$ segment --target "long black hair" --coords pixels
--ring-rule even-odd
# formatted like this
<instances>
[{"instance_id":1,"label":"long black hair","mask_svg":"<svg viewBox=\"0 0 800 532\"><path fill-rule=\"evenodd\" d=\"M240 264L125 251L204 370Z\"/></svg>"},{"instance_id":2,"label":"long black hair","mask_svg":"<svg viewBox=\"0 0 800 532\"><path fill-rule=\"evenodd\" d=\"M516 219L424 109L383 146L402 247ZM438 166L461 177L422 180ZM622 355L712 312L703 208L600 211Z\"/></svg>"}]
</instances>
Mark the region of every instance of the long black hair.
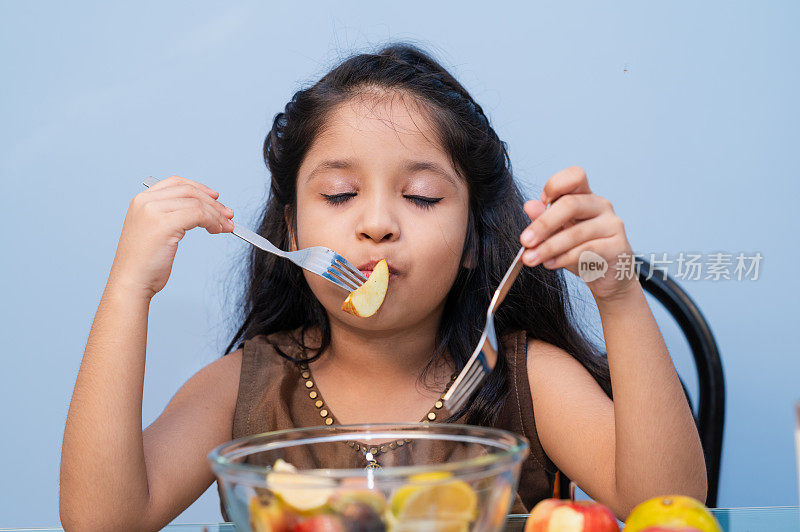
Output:
<instances>
[{"instance_id":1,"label":"long black hair","mask_svg":"<svg viewBox=\"0 0 800 532\"><path fill-rule=\"evenodd\" d=\"M290 231L285 220L295 218L297 173L306 153L333 108L375 87L409 95L421 104L433 120L440 139L453 164L469 185L469 210L467 236L462 254L469 267L461 267L448 295L436 339L437 350L430 363L446 349L458 370L462 368L479 340L492 294L520 247L519 235L530 222L523 210L524 198L514 180L506 143L499 139L482 109L458 81L427 53L411 43L394 43L374 53L357 54L347 58L313 85L297 92L276 117L263 145L263 155L272 177L269 195L257 231L284 250L289 248ZM314 327L322 333L314 358L320 356L330 344L330 325L325 310L313 294L298 267L254 247L248 252L246 289L242 295L238 328L225 352L257 335L299 329L304 332L298 342L304 350L304 333ZM590 373L610 397L611 387L606 356L574 326L575 318L562 270L549 270L540 265L532 268L525 266L495 316L498 336L524 329L529 336L560 347L577 359ZM508 391L509 368L502 354L484 386L461 413L467 412L470 424L492 424Z\"/></svg>"}]
</instances>

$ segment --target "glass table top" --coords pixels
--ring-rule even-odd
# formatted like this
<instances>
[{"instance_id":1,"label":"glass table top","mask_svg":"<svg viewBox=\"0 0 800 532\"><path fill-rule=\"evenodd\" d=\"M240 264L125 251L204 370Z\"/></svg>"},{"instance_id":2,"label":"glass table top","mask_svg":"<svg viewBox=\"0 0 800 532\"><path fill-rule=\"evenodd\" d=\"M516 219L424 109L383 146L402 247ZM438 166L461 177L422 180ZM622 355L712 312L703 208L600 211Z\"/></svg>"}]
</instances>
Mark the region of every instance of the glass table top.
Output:
<instances>
[{"instance_id":1,"label":"glass table top","mask_svg":"<svg viewBox=\"0 0 800 532\"><path fill-rule=\"evenodd\" d=\"M765 507L763 508L745 508L713 509L712 511L725 532L767 532L800 531L800 509L796 507ZM236 532L235 525L228 523L218 524L187 524L169 525L164 530L171 532ZM522 532L527 515L510 515L505 528L505 532ZM60 528L0 528L0 532L5 531L29 531L52 532L63 530Z\"/></svg>"}]
</instances>

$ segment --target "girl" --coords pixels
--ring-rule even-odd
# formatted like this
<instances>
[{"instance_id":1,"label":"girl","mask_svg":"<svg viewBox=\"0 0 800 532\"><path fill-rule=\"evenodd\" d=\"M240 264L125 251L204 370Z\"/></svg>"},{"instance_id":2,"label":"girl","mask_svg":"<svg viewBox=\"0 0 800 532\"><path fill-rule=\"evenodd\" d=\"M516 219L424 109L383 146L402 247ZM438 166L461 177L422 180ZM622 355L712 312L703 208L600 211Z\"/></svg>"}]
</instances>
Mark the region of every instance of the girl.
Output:
<instances>
[{"instance_id":1,"label":"girl","mask_svg":"<svg viewBox=\"0 0 800 532\"><path fill-rule=\"evenodd\" d=\"M263 146L272 184L258 232L285 250L320 245L331 247L367 273L377 260L387 258L392 276L381 310L369 319L355 317L340 310L344 291L287 261L252 248L240 326L225 355L195 374L175 395L158 419L143 431L141 413L148 310L151 300L166 284L178 243L188 229L202 227L212 234L232 231L233 211L217 201L218 193L199 183L173 175L134 197L129 207L110 275L91 329L68 414L62 450L60 513L65 528L155 530L171 521L214 482L205 457L212 448L235 437L296 426L372 422L454 421L500 427L521 433L531 441L531 455L524 465L514 510L523 512L550 493L558 469L623 519L642 499L675 492L705 500L707 475L698 433L665 344L636 277L615 275L620 254L633 252L609 201L592 193L583 169L571 166L548 179L540 199L524 202L513 179L506 144L499 139L479 105L445 69L415 46L391 45L374 54L357 55L343 62L309 89L298 91L275 120ZM439 410L437 400L478 342L491 295L521 245L526 247L523 270L495 317L503 351L487 383L461 413ZM576 274L579 255L587 249L598 254L610 264L606 276L588 283L600 312L607 355L598 352L573 326L563 269Z\"/></svg>"}]
</instances>

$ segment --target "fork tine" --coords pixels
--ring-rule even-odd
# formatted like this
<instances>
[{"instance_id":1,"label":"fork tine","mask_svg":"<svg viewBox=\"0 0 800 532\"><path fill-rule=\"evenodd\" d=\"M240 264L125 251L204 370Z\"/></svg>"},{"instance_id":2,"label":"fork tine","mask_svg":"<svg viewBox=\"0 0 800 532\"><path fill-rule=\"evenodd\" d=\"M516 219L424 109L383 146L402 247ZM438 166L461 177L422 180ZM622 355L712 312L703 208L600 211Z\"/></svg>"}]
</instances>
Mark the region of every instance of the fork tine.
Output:
<instances>
[{"instance_id":1,"label":"fork tine","mask_svg":"<svg viewBox=\"0 0 800 532\"><path fill-rule=\"evenodd\" d=\"M463 369L456 380L445 395L444 398L445 402L449 403L462 394L468 388L467 383L473 379L475 372L476 372L482 369L480 364L477 363L477 358L475 359L471 359Z\"/></svg>"},{"instance_id":2,"label":"fork tine","mask_svg":"<svg viewBox=\"0 0 800 532\"><path fill-rule=\"evenodd\" d=\"M352 291L353 289L342 281L337 276L333 275L327 271L321 273L313 272L330 281L344 289L348 291ZM313 270L308 270L311 271Z\"/></svg>"},{"instance_id":3,"label":"fork tine","mask_svg":"<svg viewBox=\"0 0 800 532\"><path fill-rule=\"evenodd\" d=\"M358 285L350 279L346 277L332 266L328 266L326 270L326 276L330 276L330 278L334 278L337 280L337 284L344 287L349 291L353 291L358 288Z\"/></svg>"},{"instance_id":4,"label":"fork tine","mask_svg":"<svg viewBox=\"0 0 800 532\"><path fill-rule=\"evenodd\" d=\"M484 378L482 376L475 384L474 386L471 386L469 390L463 389L461 394L460 392L453 402L447 406L451 412L455 412L459 411L475 392L478 386L483 382Z\"/></svg>"},{"instance_id":5,"label":"fork tine","mask_svg":"<svg viewBox=\"0 0 800 532\"><path fill-rule=\"evenodd\" d=\"M465 400L470 397L477 387L483 380L487 374L481 364L477 364L471 368L467 378L463 382L451 399L455 404L460 405Z\"/></svg>"},{"instance_id":6,"label":"fork tine","mask_svg":"<svg viewBox=\"0 0 800 532\"><path fill-rule=\"evenodd\" d=\"M350 282L357 287L362 285L363 283L360 279L355 277L352 272L338 263L332 263L331 267L336 269L337 272L339 272L340 276L346 279Z\"/></svg>"},{"instance_id":7,"label":"fork tine","mask_svg":"<svg viewBox=\"0 0 800 532\"><path fill-rule=\"evenodd\" d=\"M463 406L469 396L462 393L457 397L455 401L453 401L448 405L448 409L452 412L458 412Z\"/></svg>"},{"instance_id":8,"label":"fork tine","mask_svg":"<svg viewBox=\"0 0 800 532\"><path fill-rule=\"evenodd\" d=\"M465 393L462 393L466 390L460 389L458 395L453 397L447 404L448 410L454 413L461 409L466 400L470 396Z\"/></svg>"},{"instance_id":9,"label":"fork tine","mask_svg":"<svg viewBox=\"0 0 800 532\"><path fill-rule=\"evenodd\" d=\"M354 276L356 280L360 281L361 284L367 280L367 277L359 270L342 256L337 253L334 257L334 261L335 260L342 264L342 266Z\"/></svg>"},{"instance_id":10,"label":"fork tine","mask_svg":"<svg viewBox=\"0 0 800 532\"><path fill-rule=\"evenodd\" d=\"M445 394L443 398L446 402L451 400L456 394L457 390L459 390L463 383L465 379L467 379L474 366L475 359L470 358L460 372L456 379Z\"/></svg>"},{"instance_id":11,"label":"fork tine","mask_svg":"<svg viewBox=\"0 0 800 532\"><path fill-rule=\"evenodd\" d=\"M345 276L331 264L330 259L310 254L306 262L303 267L329 280L335 281L335 284L349 291L355 290L359 285L349 278Z\"/></svg>"}]
</instances>

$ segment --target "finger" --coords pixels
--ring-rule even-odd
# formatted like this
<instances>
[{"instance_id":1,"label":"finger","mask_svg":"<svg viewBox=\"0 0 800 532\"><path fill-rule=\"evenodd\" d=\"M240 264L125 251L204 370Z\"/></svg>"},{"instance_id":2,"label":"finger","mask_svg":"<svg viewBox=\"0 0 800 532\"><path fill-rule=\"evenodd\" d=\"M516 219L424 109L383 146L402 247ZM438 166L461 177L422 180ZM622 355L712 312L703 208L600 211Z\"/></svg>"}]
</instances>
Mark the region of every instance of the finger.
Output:
<instances>
[{"instance_id":1,"label":"finger","mask_svg":"<svg viewBox=\"0 0 800 532\"><path fill-rule=\"evenodd\" d=\"M560 197L567 194L587 194L591 192L586 174L583 168L577 166L573 166L560 171L549 178L544 187L541 197L542 202L546 204L551 203Z\"/></svg>"},{"instance_id":2,"label":"finger","mask_svg":"<svg viewBox=\"0 0 800 532\"><path fill-rule=\"evenodd\" d=\"M562 197L548 209L537 217L523 232L519 239L525 247L533 247L546 239L552 234L560 230L571 221L586 220L597 216L606 211L608 201L592 194L572 194Z\"/></svg>"},{"instance_id":3,"label":"finger","mask_svg":"<svg viewBox=\"0 0 800 532\"><path fill-rule=\"evenodd\" d=\"M525 202L523 206L524 211L528 215L531 220L535 220L539 216L546 210L546 205L539 200L533 199Z\"/></svg>"},{"instance_id":4,"label":"finger","mask_svg":"<svg viewBox=\"0 0 800 532\"><path fill-rule=\"evenodd\" d=\"M606 250L610 248L615 242L616 235L595 239L586 242L560 255L551 258L552 263L542 264L545 268L553 270L560 268L569 268L572 272L572 266L577 264L583 252L589 250L594 252L603 257L607 255Z\"/></svg>"},{"instance_id":5,"label":"finger","mask_svg":"<svg viewBox=\"0 0 800 532\"><path fill-rule=\"evenodd\" d=\"M195 207L177 210L166 215L176 219L181 226L186 230L195 227L200 227L204 228L211 234L216 234L224 232L229 232L233 230L233 222L221 216L209 205L203 204L199 209Z\"/></svg>"},{"instance_id":6,"label":"finger","mask_svg":"<svg viewBox=\"0 0 800 532\"><path fill-rule=\"evenodd\" d=\"M588 241L613 236L617 231L617 227L610 215L603 215L591 219L579 222L572 226L559 231L534 248L524 252L522 257L523 263L529 266L534 266L564 254Z\"/></svg>"},{"instance_id":7,"label":"finger","mask_svg":"<svg viewBox=\"0 0 800 532\"><path fill-rule=\"evenodd\" d=\"M222 215L210 205L196 198L178 197L153 202L153 208L158 210L168 217L177 220L184 231L197 227L205 227L209 233L215 234L223 232L229 232L233 230L233 222Z\"/></svg>"},{"instance_id":8,"label":"finger","mask_svg":"<svg viewBox=\"0 0 800 532\"><path fill-rule=\"evenodd\" d=\"M178 197L195 198L214 207L223 215L231 219L234 213L233 210L212 198L192 185L184 184L172 186L158 190L154 190L145 197L152 201Z\"/></svg>"},{"instance_id":9,"label":"finger","mask_svg":"<svg viewBox=\"0 0 800 532\"><path fill-rule=\"evenodd\" d=\"M190 185L204 192L215 199L219 197L219 193L207 186L195 181L175 175L173 175L164 179L149 187L149 190L159 190L177 185Z\"/></svg>"}]
</instances>

